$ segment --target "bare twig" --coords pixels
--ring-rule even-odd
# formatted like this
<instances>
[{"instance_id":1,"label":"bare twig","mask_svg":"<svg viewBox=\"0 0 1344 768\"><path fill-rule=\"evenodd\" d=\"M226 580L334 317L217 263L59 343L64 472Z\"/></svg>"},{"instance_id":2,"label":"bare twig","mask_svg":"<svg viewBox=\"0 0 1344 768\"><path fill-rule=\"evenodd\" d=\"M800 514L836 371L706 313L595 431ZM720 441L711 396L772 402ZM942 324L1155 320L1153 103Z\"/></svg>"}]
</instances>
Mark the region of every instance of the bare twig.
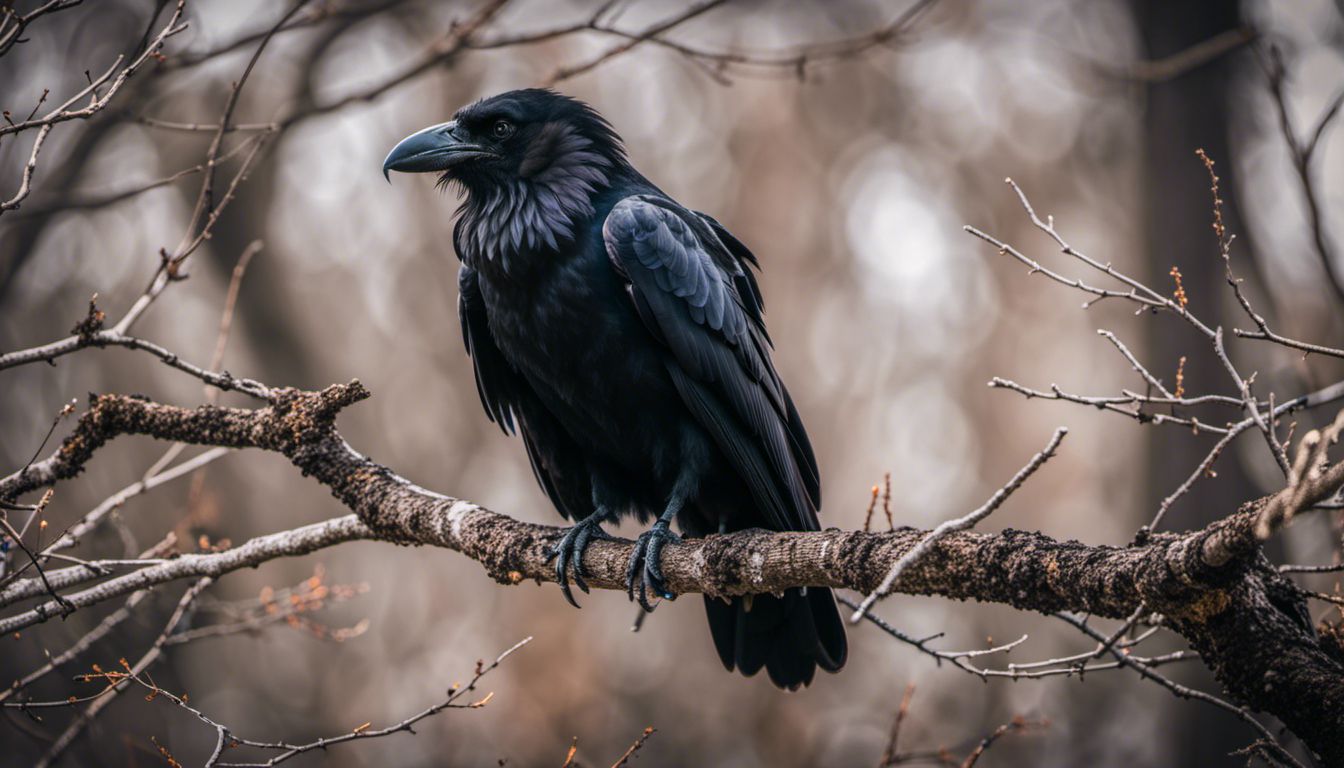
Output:
<instances>
[{"instance_id":1,"label":"bare twig","mask_svg":"<svg viewBox=\"0 0 1344 768\"><path fill-rule=\"evenodd\" d=\"M36 362L49 362L68 354L91 347L98 348L113 346L147 352L166 364L195 377L209 385L227 391L239 391L262 400L269 399L270 389L253 380L244 378L237 378L226 372L209 371L184 361L177 355L154 343L138 337L128 335L115 329L98 330L86 335L77 334L50 344L0 355L0 370Z\"/></svg>"},{"instance_id":2,"label":"bare twig","mask_svg":"<svg viewBox=\"0 0 1344 768\"><path fill-rule=\"evenodd\" d=\"M995 376L988 384L991 388L1007 389L1030 399L1060 400L1090 406L1134 419L1141 424L1172 424L1186 427L1196 434L1206 432L1226 435L1236 427L1232 426L1225 428L1202 422L1197 417L1185 417L1159 413L1148 413L1141 410L1143 405L1180 405L1187 406L1211 403L1227 404L1227 400L1220 396L1205 396L1198 398L1157 398L1124 391L1121 396L1090 396L1066 392L1053 383L1048 392L1027 387L1013 381ZM1240 407L1242 401L1233 399L1233 403Z\"/></svg>"},{"instance_id":3,"label":"bare twig","mask_svg":"<svg viewBox=\"0 0 1344 768\"><path fill-rule=\"evenodd\" d=\"M42 117L0 125L0 137L36 128L38 132L23 170L19 187L11 198L0 202L0 214L19 207L30 193L40 151L55 125L72 120L89 118L106 107L113 97L147 60L157 54L168 38L186 29L186 23L180 23L186 0L178 0L168 22L144 50L126 66L122 67L123 57L119 56L108 70L97 78L91 80L88 86ZM89 102L84 108L72 109L74 104L88 96ZM98 91L104 85L108 85L100 96Z\"/></svg>"},{"instance_id":4,"label":"bare twig","mask_svg":"<svg viewBox=\"0 0 1344 768\"><path fill-rule=\"evenodd\" d=\"M24 542L22 536L15 530L4 516L0 514L0 527L3 531L28 557L28 561L37 572L39 578L32 580L35 585L40 585L40 589L35 594L45 593L50 595L64 616L75 609L63 596L57 592L59 584L54 585L38 558Z\"/></svg>"},{"instance_id":5,"label":"bare twig","mask_svg":"<svg viewBox=\"0 0 1344 768\"><path fill-rule=\"evenodd\" d=\"M1037 470L1052 457L1067 432L1066 428L1060 427L1055 432L1045 448L1031 459L1008 483L997 490L985 504L965 516L944 522L931 531L916 545L895 562L877 589L867 596L850 618L851 623L859 622L875 602L888 594L902 572L929 552L938 540L955 531L967 530L993 512Z\"/></svg>"},{"instance_id":6,"label":"bare twig","mask_svg":"<svg viewBox=\"0 0 1344 768\"><path fill-rule=\"evenodd\" d=\"M974 749L961 764L961 768L972 768L989 748L998 740L1008 734L1023 733L1048 727L1049 722L1045 720L1030 720L1020 717L1015 717L1011 722L999 726L980 741Z\"/></svg>"},{"instance_id":7,"label":"bare twig","mask_svg":"<svg viewBox=\"0 0 1344 768\"><path fill-rule=\"evenodd\" d=\"M83 0L49 0L36 8L21 15L10 4L0 9L0 56L6 54L17 44L23 42L22 35L29 24L43 16L79 5Z\"/></svg>"},{"instance_id":8,"label":"bare twig","mask_svg":"<svg viewBox=\"0 0 1344 768\"><path fill-rule=\"evenodd\" d=\"M125 67L119 67L123 58L119 56L112 66L101 76L91 79L90 84L42 117L0 126L0 137L32 129L52 126L67 121L88 118L104 108L125 83L142 66L157 53L166 39L187 29L186 23L179 23L185 8L185 0L178 0L168 22L143 51ZM90 103L81 109L70 109L75 104L86 97L90 97ZM97 90L107 83L109 88L100 95Z\"/></svg>"},{"instance_id":9,"label":"bare twig","mask_svg":"<svg viewBox=\"0 0 1344 768\"><path fill-rule=\"evenodd\" d=\"M1239 49L1255 40L1258 35L1254 28L1244 27L1224 31L1171 55L1159 59L1138 61L1126 69L1120 70L1106 68L1105 72L1114 76L1146 83L1166 82Z\"/></svg>"},{"instance_id":10,"label":"bare twig","mask_svg":"<svg viewBox=\"0 0 1344 768\"><path fill-rule=\"evenodd\" d=\"M1002 669L977 666L971 660L1001 653L1007 654L1024 644L1029 637L1024 635L1011 642L981 649L957 651L945 651L930 647L930 643L942 637L944 633L937 633L929 637L915 638L901 631L870 611L864 618L893 639L913 647L932 658L940 665L945 662L982 680L997 678L1013 680L1035 680L1060 676L1082 678L1085 673L1122 668L1119 663L1088 663L1107 652L1109 648L1100 644L1097 649L1085 653L1033 662L1011 663ZM1153 667L1200 659L1199 654L1192 651L1178 651L1170 653L1146 657L1134 656L1141 661ZM858 603L845 595L838 595L838 602L853 609L858 609ZM1119 641L1117 630L1114 646L1131 650L1139 641Z\"/></svg>"},{"instance_id":11,"label":"bare twig","mask_svg":"<svg viewBox=\"0 0 1344 768\"><path fill-rule=\"evenodd\" d=\"M1310 565L1288 564L1278 566L1279 573L1335 573L1344 571L1344 563L1337 563L1329 565Z\"/></svg>"},{"instance_id":12,"label":"bare twig","mask_svg":"<svg viewBox=\"0 0 1344 768\"><path fill-rule=\"evenodd\" d=\"M129 618L133 616L140 603L150 594L148 590L142 590L131 594L124 604L104 618L90 631L82 636L65 651L51 658L43 665L15 682L11 686L0 691L0 702L4 702L16 693L22 691L33 683L66 664L91 648Z\"/></svg>"},{"instance_id":13,"label":"bare twig","mask_svg":"<svg viewBox=\"0 0 1344 768\"><path fill-rule=\"evenodd\" d=\"M164 177L116 191L79 196L65 194L50 203L27 204L17 216L43 216L60 211L73 211L98 209L124 201L150 191L171 185L182 179L201 173L207 169L206 163L202 162ZM237 144L220 155L216 164L220 164L250 151L268 136L263 135L250 138ZM265 133L274 132L268 126Z\"/></svg>"},{"instance_id":14,"label":"bare twig","mask_svg":"<svg viewBox=\"0 0 1344 768\"><path fill-rule=\"evenodd\" d=\"M692 6L657 23L636 34L631 35L626 41L585 62L561 67L554 71L547 80L547 85L552 85L594 69L606 62L629 51L644 42L655 39L665 32L705 13L725 4L728 0L706 0Z\"/></svg>"},{"instance_id":15,"label":"bare twig","mask_svg":"<svg viewBox=\"0 0 1344 768\"><path fill-rule=\"evenodd\" d=\"M640 750L651 735L657 731L651 726L645 728L641 734L629 748L612 764L611 768L622 768L629 764L629 760L633 756Z\"/></svg>"},{"instance_id":16,"label":"bare twig","mask_svg":"<svg viewBox=\"0 0 1344 768\"><path fill-rule=\"evenodd\" d=\"M1203 701L1232 714L1248 724L1271 748L1276 756L1286 764L1299 768L1306 768L1280 745L1274 735L1247 710L1204 692L1174 682L1117 647L1109 651L1119 664L1133 669L1143 678L1155 682L1179 698ZM1068 614L1059 613L1055 616L1096 640L1105 642L1105 638L1082 619Z\"/></svg>"},{"instance_id":17,"label":"bare twig","mask_svg":"<svg viewBox=\"0 0 1344 768\"><path fill-rule=\"evenodd\" d=\"M1307 219L1316 253L1336 299L1344 303L1344 275L1327 235L1318 192L1313 179L1311 166L1313 155L1326 128L1338 112L1344 93L1334 99L1319 119L1317 125L1306 142L1299 139L1290 114L1286 89L1287 71L1278 48L1270 45L1267 51L1261 51L1260 61L1266 73L1278 117L1281 132L1288 147L1293 166L1299 178L1306 208Z\"/></svg>"},{"instance_id":18,"label":"bare twig","mask_svg":"<svg viewBox=\"0 0 1344 768\"><path fill-rule=\"evenodd\" d=\"M213 582L207 577L198 580L183 594L169 620L149 649L135 664L126 666L126 677L119 679L105 678L108 685L57 738L34 768L47 768L74 742L92 720L98 716L132 680L141 675L160 658L167 638L181 621L197 597Z\"/></svg>"},{"instance_id":19,"label":"bare twig","mask_svg":"<svg viewBox=\"0 0 1344 768\"><path fill-rule=\"evenodd\" d=\"M1320 430L1312 430L1302 437L1288 477L1287 487L1272 498L1262 511L1256 534L1261 541L1268 539L1274 531L1285 525L1298 513L1333 495L1344 483L1344 462L1328 466L1327 449L1337 443L1344 428L1344 411L1341 411L1331 424Z\"/></svg>"},{"instance_id":20,"label":"bare twig","mask_svg":"<svg viewBox=\"0 0 1344 768\"><path fill-rule=\"evenodd\" d=\"M894 764L897 757L898 743L901 727L908 714L915 687L912 683L907 685L893 721L889 735L888 741L877 768L886 768Z\"/></svg>"},{"instance_id":21,"label":"bare twig","mask_svg":"<svg viewBox=\"0 0 1344 768\"><path fill-rule=\"evenodd\" d=\"M493 692L478 700L460 704L458 700L475 690L481 679L500 666L506 658L532 640L530 635L504 651L489 663L478 661L474 675L466 685L453 684L442 701L396 723L380 729L370 729L365 725L343 734L302 744L248 740L235 736L230 729L212 720L173 694L161 691L167 699L216 729L219 737L216 749L205 765L209 767L230 768L269 768L300 755L353 741L379 738L403 732L414 734L413 725L450 708L477 709L484 707L493 696ZM242 745L259 749L281 752L261 762L222 762L223 749L230 745Z\"/></svg>"},{"instance_id":22,"label":"bare twig","mask_svg":"<svg viewBox=\"0 0 1344 768\"><path fill-rule=\"evenodd\" d=\"M167 469L159 470L111 495L83 516L43 550L43 554L50 554L76 545L105 519L109 513L121 507L130 499L148 492L164 484L188 474L231 453L230 449L217 447L209 449L192 458Z\"/></svg>"}]
</instances>

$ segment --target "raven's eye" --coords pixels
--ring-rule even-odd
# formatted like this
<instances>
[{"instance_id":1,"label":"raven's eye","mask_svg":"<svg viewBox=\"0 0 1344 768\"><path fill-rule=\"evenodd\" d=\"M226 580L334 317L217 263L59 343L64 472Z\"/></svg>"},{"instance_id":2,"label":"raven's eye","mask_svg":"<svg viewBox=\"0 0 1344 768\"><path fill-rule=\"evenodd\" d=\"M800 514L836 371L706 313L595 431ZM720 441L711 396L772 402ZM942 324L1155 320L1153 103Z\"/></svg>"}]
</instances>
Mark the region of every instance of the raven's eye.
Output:
<instances>
[{"instance_id":1,"label":"raven's eye","mask_svg":"<svg viewBox=\"0 0 1344 768\"><path fill-rule=\"evenodd\" d=\"M492 136L497 140L502 140L507 138L513 134L515 130L513 124L506 120L501 119L496 121L491 127Z\"/></svg>"}]
</instances>

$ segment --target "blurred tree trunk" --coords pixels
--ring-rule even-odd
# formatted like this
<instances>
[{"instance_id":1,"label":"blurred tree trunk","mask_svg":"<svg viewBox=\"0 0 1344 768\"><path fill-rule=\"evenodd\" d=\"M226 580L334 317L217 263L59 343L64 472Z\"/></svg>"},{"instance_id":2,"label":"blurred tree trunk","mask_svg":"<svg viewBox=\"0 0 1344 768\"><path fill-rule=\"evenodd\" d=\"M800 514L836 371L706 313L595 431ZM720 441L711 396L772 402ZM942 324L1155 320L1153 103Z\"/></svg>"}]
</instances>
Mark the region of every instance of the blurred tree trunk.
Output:
<instances>
[{"instance_id":1,"label":"blurred tree trunk","mask_svg":"<svg viewBox=\"0 0 1344 768\"><path fill-rule=\"evenodd\" d=\"M1230 232L1242 232L1234 182L1228 125L1235 57L1247 54L1244 48L1172 78L1146 84L1143 123L1143 180L1145 239L1149 284L1176 287L1168 271L1177 266L1193 311L1213 324L1230 326L1223 297L1227 287L1212 223L1212 203L1208 173L1194 152L1201 147L1217 162L1224 217ZM1134 9L1146 56L1150 61L1165 58L1242 24L1238 0L1141 0ZM1235 393L1205 339L1180 321L1155 316L1148 327L1153 373L1174 389L1179 358L1187 356L1184 377L1186 391ZM1258 492L1231 449L1215 464L1216 478L1203 478L1169 513L1163 528L1181 530L1201 526ZM1210 436L1197 437L1172 430L1148 430L1149 501L1152 511L1187 478L1212 443ZM1228 753L1242 746L1229 718L1211 708L1186 708L1180 711L1187 720L1176 731L1201 734L1199 739L1178 739L1172 765L1228 765Z\"/></svg>"}]
</instances>

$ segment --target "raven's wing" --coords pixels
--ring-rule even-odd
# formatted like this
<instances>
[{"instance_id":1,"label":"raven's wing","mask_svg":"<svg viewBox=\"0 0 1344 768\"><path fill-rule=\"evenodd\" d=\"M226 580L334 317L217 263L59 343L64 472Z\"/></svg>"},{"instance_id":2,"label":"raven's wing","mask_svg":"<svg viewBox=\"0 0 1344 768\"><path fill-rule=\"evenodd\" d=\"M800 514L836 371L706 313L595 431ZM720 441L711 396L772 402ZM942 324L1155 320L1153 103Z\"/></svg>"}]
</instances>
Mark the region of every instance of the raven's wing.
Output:
<instances>
[{"instance_id":1,"label":"raven's wing","mask_svg":"<svg viewBox=\"0 0 1344 768\"><path fill-rule=\"evenodd\" d=\"M716 224L659 197L640 195L622 199L604 221L603 231L606 249L613 266L626 282L638 313L653 336L667 347L666 366L685 404L737 470L770 526L778 530L817 530L820 493L815 461L800 420L770 359L770 345L762 322L759 293L741 255L733 252L715 232Z\"/></svg>"},{"instance_id":2,"label":"raven's wing","mask_svg":"<svg viewBox=\"0 0 1344 768\"><path fill-rule=\"evenodd\" d=\"M507 434L515 433L513 408L527 384L499 350L488 325L488 317L475 270L464 264L460 269L458 277L459 287L458 313L465 347L473 363L475 381L482 405L488 417Z\"/></svg>"},{"instance_id":3,"label":"raven's wing","mask_svg":"<svg viewBox=\"0 0 1344 768\"><path fill-rule=\"evenodd\" d=\"M577 445L540 400L530 385L500 351L491 332L476 272L464 263L459 272L459 316L465 346L472 361L478 393L487 416L507 434L521 433L536 480L561 514L577 521L592 512L590 475Z\"/></svg>"},{"instance_id":4,"label":"raven's wing","mask_svg":"<svg viewBox=\"0 0 1344 768\"><path fill-rule=\"evenodd\" d=\"M710 225L713 233L737 261L737 268L733 274L735 285L745 306L768 344L770 339L764 325L763 317L764 303L753 269L759 269L759 262L755 255L739 240L716 220L707 214L697 211L696 215ZM813 450L799 415L787 390L782 389L787 410L789 433L800 455L800 467L816 510L821 508L821 493L818 467Z\"/></svg>"}]
</instances>

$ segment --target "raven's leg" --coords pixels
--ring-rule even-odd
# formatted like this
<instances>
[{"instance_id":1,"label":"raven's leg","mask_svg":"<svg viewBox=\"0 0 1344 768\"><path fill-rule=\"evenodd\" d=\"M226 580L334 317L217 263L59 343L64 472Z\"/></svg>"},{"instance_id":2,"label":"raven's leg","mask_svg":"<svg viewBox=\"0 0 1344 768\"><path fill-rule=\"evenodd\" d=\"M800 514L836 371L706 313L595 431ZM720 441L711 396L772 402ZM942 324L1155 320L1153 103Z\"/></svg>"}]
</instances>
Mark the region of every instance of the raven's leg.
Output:
<instances>
[{"instance_id":1,"label":"raven's leg","mask_svg":"<svg viewBox=\"0 0 1344 768\"><path fill-rule=\"evenodd\" d=\"M601 522L609 516L604 507L598 506L592 514L567 529L561 539L550 551L549 558L556 560L556 578L566 600L576 608L580 607L572 595L569 584L569 570L573 571L574 582L585 594L590 591L584 579L585 571L582 562L583 552L592 540L612 539L613 537L600 527Z\"/></svg>"},{"instance_id":2,"label":"raven's leg","mask_svg":"<svg viewBox=\"0 0 1344 768\"><path fill-rule=\"evenodd\" d=\"M684 423L678 442L679 451L676 477L668 494L665 509L651 529L640 535L636 541L626 572L627 594L631 600L636 600L645 611L653 611L648 595L650 589L656 597L669 600L676 597L667 587L661 565L661 553L668 542L679 542L682 538L671 531L671 524L684 509L699 496L702 481L708 472L715 450L708 436L697 426ZM683 530L693 535L699 531L687 531L683 520ZM637 598L635 593L637 577L639 581Z\"/></svg>"},{"instance_id":3,"label":"raven's leg","mask_svg":"<svg viewBox=\"0 0 1344 768\"><path fill-rule=\"evenodd\" d=\"M689 450L683 450L682 463L679 475L669 496L665 510L654 524L652 528L639 536L628 564L626 575L627 595L633 600L637 599L643 610L652 611L653 607L648 598L648 593L651 589L655 596L670 600L676 596L667 588L661 566L661 553L667 543L680 541L681 537L671 531L670 525L688 502L696 496L701 476L703 451L697 451L693 442ZM640 581L636 597L636 578Z\"/></svg>"},{"instance_id":4,"label":"raven's leg","mask_svg":"<svg viewBox=\"0 0 1344 768\"><path fill-rule=\"evenodd\" d=\"M639 536L628 564L626 575L627 595L633 600L637 600L645 611L652 611L655 607L648 601L648 590L652 590L655 595L664 599L674 599L675 595L667 589L661 567L661 551L668 542L678 542L682 538L670 530L670 525L684 503L676 498L649 530ZM638 592L636 597L636 583L639 579Z\"/></svg>"}]
</instances>

